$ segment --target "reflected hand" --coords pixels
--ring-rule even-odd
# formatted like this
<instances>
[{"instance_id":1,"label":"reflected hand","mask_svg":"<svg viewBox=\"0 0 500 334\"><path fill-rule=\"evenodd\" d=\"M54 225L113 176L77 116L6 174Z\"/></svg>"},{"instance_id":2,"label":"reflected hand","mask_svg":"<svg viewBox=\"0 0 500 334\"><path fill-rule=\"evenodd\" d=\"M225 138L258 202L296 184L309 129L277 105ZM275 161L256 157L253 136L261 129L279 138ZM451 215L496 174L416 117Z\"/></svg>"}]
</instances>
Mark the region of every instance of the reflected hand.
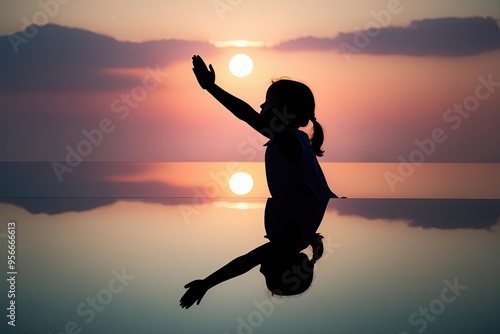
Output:
<instances>
[{"instance_id":1,"label":"reflected hand","mask_svg":"<svg viewBox=\"0 0 500 334\"><path fill-rule=\"evenodd\" d=\"M208 286L204 280L195 280L185 285L185 288L189 289L185 293L180 300L180 304L181 308L185 308L187 309L192 306L196 302L199 306L200 301L208 290Z\"/></svg>"},{"instance_id":2,"label":"reflected hand","mask_svg":"<svg viewBox=\"0 0 500 334\"><path fill-rule=\"evenodd\" d=\"M210 64L208 69L205 63L202 58L198 55L194 55L192 58L193 67L193 71L200 85L203 89L207 89L215 83L215 72L211 64Z\"/></svg>"}]
</instances>

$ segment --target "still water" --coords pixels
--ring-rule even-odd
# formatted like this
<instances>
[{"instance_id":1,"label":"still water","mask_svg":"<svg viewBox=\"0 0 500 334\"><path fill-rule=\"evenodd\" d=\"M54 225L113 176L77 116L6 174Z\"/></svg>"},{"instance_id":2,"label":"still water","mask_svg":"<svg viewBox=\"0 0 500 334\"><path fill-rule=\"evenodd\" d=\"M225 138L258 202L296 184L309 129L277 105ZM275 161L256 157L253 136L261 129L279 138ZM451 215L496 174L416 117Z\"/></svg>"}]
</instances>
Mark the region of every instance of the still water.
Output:
<instances>
[{"instance_id":1,"label":"still water","mask_svg":"<svg viewBox=\"0 0 500 334\"><path fill-rule=\"evenodd\" d=\"M500 200L435 199L331 199L318 230L323 236L324 253L315 265L313 282L306 292L298 296L280 297L270 293L258 266L209 290L198 305L183 310L178 304L187 282L206 277L232 260L267 242L264 221L266 198L215 198L204 202L197 198L100 198L96 197L54 198L25 198L0 199L0 270L7 279L8 221L16 222L15 327L8 325L7 294L11 284L4 280L1 286L2 333L327 333L498 333L500 329L500 255ZM313 252L309 248L303 251L310 258Z\"/></svg>"}]
</instances>

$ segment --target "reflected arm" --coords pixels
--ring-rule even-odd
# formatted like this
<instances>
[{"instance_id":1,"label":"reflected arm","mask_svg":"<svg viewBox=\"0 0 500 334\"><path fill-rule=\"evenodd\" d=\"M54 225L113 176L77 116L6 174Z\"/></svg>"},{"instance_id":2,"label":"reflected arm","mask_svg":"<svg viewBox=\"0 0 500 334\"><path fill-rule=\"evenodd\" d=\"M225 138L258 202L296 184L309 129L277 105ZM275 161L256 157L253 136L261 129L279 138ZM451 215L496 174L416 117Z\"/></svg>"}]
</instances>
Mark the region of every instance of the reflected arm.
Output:
<instances>
[{"instance_id":1,"label":"reflected arm","mask_svg":"<svg viewBox=\"0 0 500 334\"><path fill-rule=\"evenodd\" d=\"M199 304L206 292L211 288L220 283L245 273L262 262L271 247L270 242L257 248L246 254L235 259L203 280L196 280L184 285L188 290L185 292L180 301L180 306L187 309L195 303Z\"/></svg>"},{"instance_id":2,"label":"reflected arm","mask_svg":"<svg viewBox=\"0 0 500 334\"><path fill-rule=\"evenodd\" d=\"M246 254L242 256L236 258L203 280L207 285L207 290L225 281L238 276L242 275L261 263L269 249L271 243L267 243L258 247Z\"/></svg>"}]
</instances>

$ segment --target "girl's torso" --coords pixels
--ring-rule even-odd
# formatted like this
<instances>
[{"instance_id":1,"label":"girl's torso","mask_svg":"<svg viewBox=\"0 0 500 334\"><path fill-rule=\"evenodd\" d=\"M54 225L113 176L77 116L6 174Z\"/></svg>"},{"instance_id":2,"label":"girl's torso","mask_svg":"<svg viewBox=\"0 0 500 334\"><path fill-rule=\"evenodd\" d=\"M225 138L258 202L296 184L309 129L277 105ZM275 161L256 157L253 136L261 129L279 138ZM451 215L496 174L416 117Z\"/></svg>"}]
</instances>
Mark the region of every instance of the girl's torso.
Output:
<instances>
[{"instance_id":1,"label":"girl's torso","mask_svg":"<svg viewBox=\"0 0 500 334\"><path fill-rule=\"evenodd\" d=\"M297 161L292 162L288 161L280 151L278 145L271 139L266 145L267 147L265 157L266 174L269 190L272 197L306 197L333 198L337 197L329 188L319 163L311 148L308 135L302 131L295 129L290 129L297 138L302 151L301 158Z\"/></svg>"}]
</instances>

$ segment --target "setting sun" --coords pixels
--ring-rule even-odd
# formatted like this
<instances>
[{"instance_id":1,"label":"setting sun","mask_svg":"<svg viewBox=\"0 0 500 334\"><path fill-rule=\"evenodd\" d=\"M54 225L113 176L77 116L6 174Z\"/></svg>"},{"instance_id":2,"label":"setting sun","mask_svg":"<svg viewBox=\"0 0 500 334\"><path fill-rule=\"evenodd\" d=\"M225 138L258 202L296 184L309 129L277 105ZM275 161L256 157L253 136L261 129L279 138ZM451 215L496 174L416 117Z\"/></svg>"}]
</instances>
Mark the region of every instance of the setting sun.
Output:
<instances>
[{"instance_id":1,"label":"setting sun","mask_svg":"<svg viewBox=\"0 0 500 334\"><path fill-rule=\"evenodd\" d=\"M237 54L230 59L229 66L230 72L237 77L245 77L249 75L252 71L253 69L253 62L251 58L247 55L245 54Z\"/></svg>"},{"instance_id":2,"label":"setting sun","mask_svg":"<svg viewBox=\"0 0 500 334\"><path fill-rule=\"evenodd\" d=\"M247 194L252 190L253 186L253 179L250 174L249 174L245 172L239 172L232 175L229 181L229 186L230 188L233 192L234 193L238 195L243 195Z\"/></svg>"}]
</instances>

